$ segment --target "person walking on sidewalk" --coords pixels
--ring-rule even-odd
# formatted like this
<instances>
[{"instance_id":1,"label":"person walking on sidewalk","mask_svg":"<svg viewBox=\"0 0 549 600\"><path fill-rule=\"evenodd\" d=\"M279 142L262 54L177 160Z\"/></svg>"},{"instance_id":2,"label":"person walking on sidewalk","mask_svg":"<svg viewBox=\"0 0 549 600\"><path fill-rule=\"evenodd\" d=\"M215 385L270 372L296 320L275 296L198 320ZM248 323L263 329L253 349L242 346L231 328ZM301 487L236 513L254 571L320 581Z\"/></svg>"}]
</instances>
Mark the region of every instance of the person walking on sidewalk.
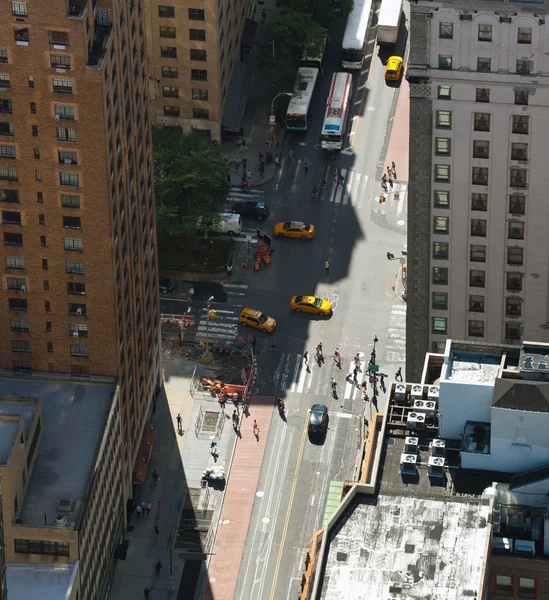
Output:
<instances>
[{"instance_id":1,"label":"person walking on sidewalk","mask_svg":"<svg viewBox=\"0 0 549 600\"><path fill-rule=\"evenodd\" d=\"M138 521L140 518L142 510L141 505L138 504L135 509L135 511L137 515Z\"/></svg>"},{"instance_id":2,"label":"person walking on sidewalk","mask_svg":"<svg viewBox=\"0 0 549 600\"><path fill-rule=\"evenodd\" d=\"M281 168L280 159L278 156L275 159L275 166L277 169Z\"/></svg>"},{"instance_id":3,"label":"person walking on sidewalk","mask_svg":"<svg viewBox=\"0 0 549 600\"><path fill-rule=\"evenodd\" d=\"M308 171L308 162L306 161L304 161L304 168L306 174Z\"/></svg>"},{"instance_id":4,"label":"person walking on sidewalk","mask_svg":"<svg viewBox=\"0 0 549 600\"><path fill-rule=\"evenodd\" d=\"M151 590L150 591L150 587L147 586L144 590L144 597L146 600L149 599Z\"/></svg>"},{"instance_id":5,"label":"person walking on sidewalk","mask_svg":"<svg viewBox=\"0 0 549 600\"><path fill-rule=\"evenodd\" d=\"M161 562L162 561L158 561L155 568L156 571L156 575L159 576L161 571L163 567L163 566Z\"/></svg>"},{"instance_id":6,"label":"person walking on sidewalk","mask_svg":"<svg viewBox=\"0 0 549 600\"><path fill-rule=\"evenodd\" d=\"M156 470L153 470L152 476L154 484L156 484L158 482L159 478L159 476Z\"/></svg>"},{"instance_id":7,"label":"person walking on sidewalk","mask_svg":"<svg viewBox=\"0 0 549 600\"><path fill-rule=\"evenodd\" d=\"M179 412L176 417L177 427L179 431L182 429L182 418Z\"/></svg>"},{"instance_id":8,"label":"person walking on sidewalk","mask_svg":"<svg viewBox=\"0 0 549 600\"><path fill-rule=\"evenodd\" d=\"M334 361L336 365L340 368L341 368L341 357L337 347L334 352Z\"/></svg>"},{"instance_id":9,"label":"person walking on sidewalk","mask_svg":"<svg viewBox=\"0 0 549 600\"><path fill-rule=\"evenodd\" d=\"M271 344L271 350L275 351L275 352L279 351L277 349L277 345L276 340L273 340Z\"/></svg>"},{"instance_id":10,"label":"person walking on sidewalk","mask_svg":"<svg viewBox=\"0 0 549 600\"><path fill-rule=\"evenodd\" d=\"M254 334L251 339L251 342L252 348L255 354L256 346L256 338Z\"/></svg>"},{"instance_id":11,"label":"person walking on sidewalk","mask_svg":"<svg viewBox=\"0 0 549 600\"><path fill-rule=\"evenodd\" d=\"M303 358L306 365L308 366L308 351L305 351L303 355Z\"/></svg>"},{"instance_id":12,"label":"person walking on sidewalk","mask_svg":"<svg viewBox=\"0 0 549 600\"><path fill-rule=\"evenodd\" d=\"M146 508L147 516L149 515L152 509L152 503L150 502L148 502Z\"/></svg>"},{"instance_id":13,"label":"person walking on sidewalk","mask_svg":"<svg viewBox=\"0 0 549 600\"><path fill-rule=\"evenodd\" d=\"M157 502L157 513L158 515L161 511L162 507L162 502L163 501L159 500Z\"/></svg>"},{"instance_id":14,"label":"person walking on sidewalk","mask_svg":"<svg viewBox=\"0 0 549 600\"><path fill-rule=\"evenodd\" d=\"M239 171L240 169L241 161L240 157L237 156L235 160L236 170Z\"/></svg>"},{"instance_id":15,"label":"person walking on sidewalk","mask_svg":"<svg viewBox=\"0 0 549 600\"><path fill-rule=\"evenodd\" d=\"M155 535L155 539L158 539L160 531L158 525L155 525L154 530Z\"/></svg>"},{"instance_id":16,"label":"person walking on sidewalk","mask_svg":"<svg viewBox=\"0 0 549 600\"><path fill-rule=\"evenodd\" d=\"M393 161L391 165L391 168L393 179L397 180L396 167L394 161Z\"/></svg>"},{"instance_id":17,"label":"person walking on sidewalk","mask_svg":"<svg viewBox=\"0 0 549 600\"><path fill-rule=\"evenodd\" d=\"M255 436L257 441L259 441L259 436L260 430L256 420L255 419L253 425L253 430L254 436Z\"/></svg>"},{"instance_id":18,"label":"person walking on sidewalk","mask_svg":"<svg viewBox=\"0 0 549 600\"><path fill-rule=\"evenodd\" d=\"M400 366L395 375L395 380L398 382L403 382L402 370Z\"/></svg>"}]
</instances>

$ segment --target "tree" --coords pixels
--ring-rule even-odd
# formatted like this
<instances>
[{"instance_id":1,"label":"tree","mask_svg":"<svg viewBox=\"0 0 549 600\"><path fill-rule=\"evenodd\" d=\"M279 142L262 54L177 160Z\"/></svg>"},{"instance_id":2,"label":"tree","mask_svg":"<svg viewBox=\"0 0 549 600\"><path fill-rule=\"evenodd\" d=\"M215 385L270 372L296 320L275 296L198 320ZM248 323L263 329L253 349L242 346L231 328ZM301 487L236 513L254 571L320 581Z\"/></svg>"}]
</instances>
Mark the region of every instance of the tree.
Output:
<instances>
[{"instance_id":1,"label":"tree","mask_svg":"<svg viewBox=\"0 0 549 600\"><path fill-rule=\"evenodd\" d=\"M332 31L339 26L340 22L345 19L353 8L353 0L281 0L284 6L297 12L312 15L312 19L328 31Z\"/></svg>"},{"instance_id":2,"label":"tree","mask_svg":"<svg viewBox=\"0 0 549 600\"><path fill-rule=\"evenodd\" d=\"M219 221L219 214L223 209L230 191L230 164L218 145L193 130L187 134L183 134L179 128L159 126L154 126L153 131L153 148L157 213L157 228L161 234L178 235L196 233L198 221L206 230Z\"/></svg>"},{"instance_id":3,"label":"tree","mask_svg":"<svg viewBox=\"0 0 549 600\"><path fill-rule=\"evenodd\" d=\"M315 22L310 14L301 13L291 9L284 9L282 13L269 24L266 40L258 44L259 67L272 76L275 92L291 92L294 86L298 65L303 55L315 56L321 54L326 34L325 29Z\"/></svg>"}]
</instances>

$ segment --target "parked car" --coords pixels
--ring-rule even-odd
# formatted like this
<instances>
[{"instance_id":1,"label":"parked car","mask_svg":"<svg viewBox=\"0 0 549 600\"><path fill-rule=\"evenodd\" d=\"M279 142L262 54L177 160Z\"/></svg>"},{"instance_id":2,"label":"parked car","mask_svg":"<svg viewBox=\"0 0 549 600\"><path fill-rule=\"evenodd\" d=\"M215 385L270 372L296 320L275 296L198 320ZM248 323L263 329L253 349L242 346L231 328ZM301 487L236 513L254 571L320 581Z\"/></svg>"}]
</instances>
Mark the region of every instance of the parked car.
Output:
<instances>
[{"instance_id":1,"label":"parked car","mask_svg":"<svg viewBox=\"0 0 549 600\"><path fill-rule=\"evenodd\" d=\"M268 206L264 202L256 201L247 201L245 202L240 202L233 204L232 209L233 213L247 216L251 216L259 221L261 221L267 218L269 214Z\"/></svg>"},{"instance_id":2,"label":"parked car","mask_svg":"<svg viewBox=\"0 0 549 600\"><path fill-rule=\"evenodd\" d=\"M160 293L166 294L171 293L173 292L175 287L172 279L164 277L161 277L159 281L159 287Z\"/></svg>"}]
</instances>

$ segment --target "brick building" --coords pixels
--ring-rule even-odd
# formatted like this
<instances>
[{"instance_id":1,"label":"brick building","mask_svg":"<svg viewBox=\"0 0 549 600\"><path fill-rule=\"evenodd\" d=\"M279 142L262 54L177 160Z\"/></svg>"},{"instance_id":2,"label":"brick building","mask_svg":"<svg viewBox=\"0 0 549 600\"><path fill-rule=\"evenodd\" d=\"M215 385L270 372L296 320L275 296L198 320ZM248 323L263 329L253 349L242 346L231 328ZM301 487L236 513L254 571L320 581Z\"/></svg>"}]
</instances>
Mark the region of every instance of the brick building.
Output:
<instances>
[{"instance_id":1,"label":"brick building","mask_svg":"<svg viewBox=\"0 0 549 600\"><path fill-rule=\"evenodd\" d=\"M2 278L3 302L0 307L0 368L25 374L52 373L73 377L116 376L120 387L123 458L126 466L125 491L129 493L131 473L145 418L159 383L159 311L151 132L147 105L143 2L131 0L53 0L47 3L6 2L0 10L0 195L2 215Z\"/></svg>"}]
</instances>

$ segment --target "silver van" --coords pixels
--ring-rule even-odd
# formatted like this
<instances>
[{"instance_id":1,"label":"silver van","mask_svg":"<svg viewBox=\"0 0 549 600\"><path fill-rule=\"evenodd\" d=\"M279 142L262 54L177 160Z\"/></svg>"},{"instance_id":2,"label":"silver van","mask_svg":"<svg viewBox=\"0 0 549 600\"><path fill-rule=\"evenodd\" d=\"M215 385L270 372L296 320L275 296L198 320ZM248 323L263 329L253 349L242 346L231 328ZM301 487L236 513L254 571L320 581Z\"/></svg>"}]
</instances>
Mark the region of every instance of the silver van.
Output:
<instances>
[{"instance_id":1,"label":"silver van","mask_svg":"<svg viewBox=\"0 0 549 600\"><path fill-rule=\"evenodd\" d=\"M220 222L213 227L212 231L219 233L230 235L237 235L241 233L242 229L242 219L239 214L227 213L221 213L221 217Z\"/></svg>"}]
</instances>

